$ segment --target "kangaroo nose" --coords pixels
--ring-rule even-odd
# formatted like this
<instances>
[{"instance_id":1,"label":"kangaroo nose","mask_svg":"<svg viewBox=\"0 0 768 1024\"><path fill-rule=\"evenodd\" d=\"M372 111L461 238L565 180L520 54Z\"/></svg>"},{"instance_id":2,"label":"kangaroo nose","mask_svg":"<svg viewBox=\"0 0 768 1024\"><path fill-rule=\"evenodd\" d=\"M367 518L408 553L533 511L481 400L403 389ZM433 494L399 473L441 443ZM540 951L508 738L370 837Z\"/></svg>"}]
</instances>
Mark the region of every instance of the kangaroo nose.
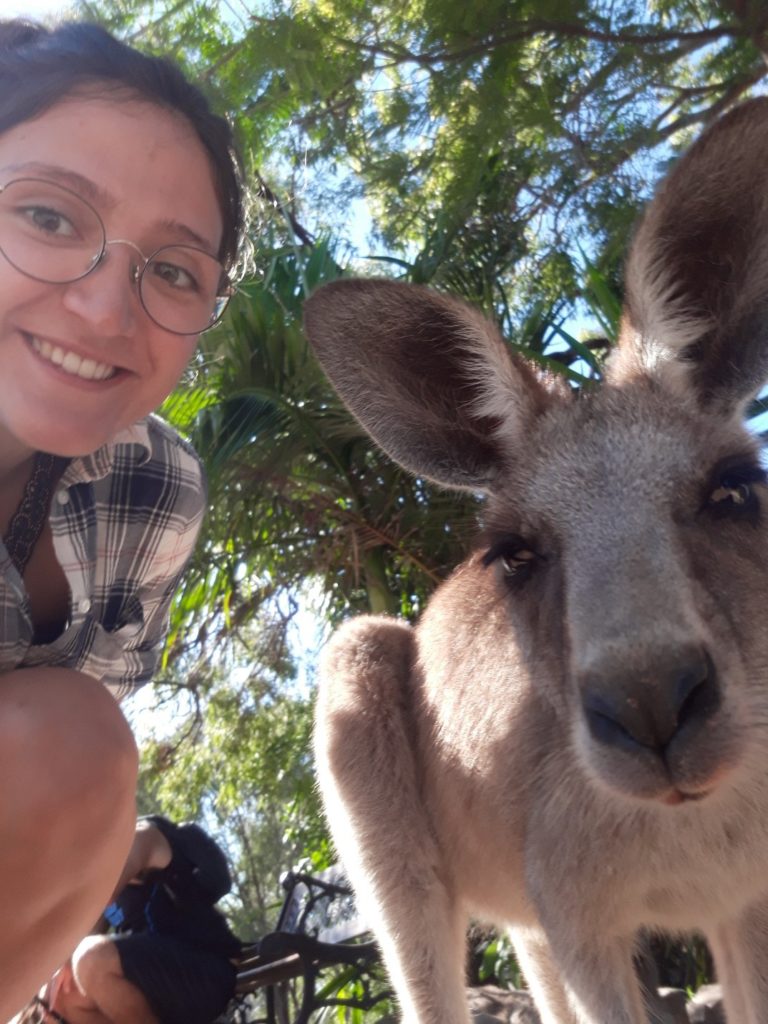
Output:
<instances>
[{"instance_id":1,"label":"kangaroo nose","mask_svg":"<svg viewBox=\"0 0 768 1024\"><path fill-rule=\"evenodd\" d=\"M716 711L720 703L720 695L713 663L708 654L699 649L685 648L654 658L653 664L646 665L640 670L617 671L615 663L602 669L598 666L583 675L581 682L582 705L591 735L599 743L629 750L640 746L661 751L684 729L695 730Z\"/></svg>"}]
</instances>

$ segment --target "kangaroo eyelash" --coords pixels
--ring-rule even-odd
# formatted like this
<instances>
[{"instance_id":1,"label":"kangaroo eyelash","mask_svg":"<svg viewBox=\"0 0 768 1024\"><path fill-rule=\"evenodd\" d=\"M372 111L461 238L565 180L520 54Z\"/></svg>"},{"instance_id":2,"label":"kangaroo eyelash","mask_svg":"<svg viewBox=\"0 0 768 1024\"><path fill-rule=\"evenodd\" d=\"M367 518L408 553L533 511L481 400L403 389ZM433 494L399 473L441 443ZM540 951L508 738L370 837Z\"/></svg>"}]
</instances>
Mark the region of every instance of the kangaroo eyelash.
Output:
<instances>
[{"instance_id":1,"label":"kangaroo eyelash","mask_svg":"<svg viewBox=\"0 0 768 1024\"><path fill-rule=\"evenodd\" d=\"M746 456L743 460L731 458L723 460L716 465L710 474L707 486L710 490L718 486L737 486L741 484L759 483L764 485L768 480L768 471L750 456Z\"/></svg>"}]
</instances>

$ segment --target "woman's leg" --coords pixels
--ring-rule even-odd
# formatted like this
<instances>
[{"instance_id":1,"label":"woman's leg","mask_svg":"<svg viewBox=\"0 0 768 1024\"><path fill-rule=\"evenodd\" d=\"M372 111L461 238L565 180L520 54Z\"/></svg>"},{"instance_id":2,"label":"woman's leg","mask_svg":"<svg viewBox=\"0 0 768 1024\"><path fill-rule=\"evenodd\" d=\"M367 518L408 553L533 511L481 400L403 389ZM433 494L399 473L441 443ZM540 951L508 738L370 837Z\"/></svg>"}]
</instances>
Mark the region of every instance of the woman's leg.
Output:
<instances>
[{"instance_id":1,"label":"woman's leg","mask_svg":"<svg viewBox=\"0 0 768 1024\"><path fill-rule=\"evenodd\" d=\"M86 994L82 993L76 984L71 960L65 963L45 989L45 1002L52 1011L50 1023L47 1017L43 1024L52 1024L53 1020L58 1020L59 1016L65 1020L67 1024L114 1024ZM10 1024L16 1024L15 1018Z\"/></svg>"},{"instance_id":2,"label":"woman's leg","mask_svg":"<svg viewBox=\"0 0 768 1024\"><path fill-rule=\"evenodd\" d=\"M219 1018L235 993L236 969L225 955L205 951L180 939L154 932L140 932L99 939L84 939L75 955L75 970L78 986L88 994L113 1024L207 1024Z\"/></svg>"},{"instance_id":3,"label":"woman's leg","mask_svg":"<svg viewBox=\"0 0 768 1024\"><path fill-rule=\"evenodd\" d=\"M113 940L105 936L91 936L81 942L73 957L73 971L77 987L111 1024L160 1024L141 991L125 979L120 958ZM71 1013L66 1013L66 1007L60 1011L73 1024L78 1024Z\"/></svg>"},{"instance_id":4,"label":"woman's leg","mask_svg":"<svg viewBox=\"0 0 768 1024\"><path fill-rule=\"evenodd\" d=\"M20 670L0 675L0 979L0 1022L8 1021L66 959L95 922L110 897L130 847L135 828L136 747L129 728L116 702L99 682L68 669L40 668Z\"/></svg>"}]
</instances>

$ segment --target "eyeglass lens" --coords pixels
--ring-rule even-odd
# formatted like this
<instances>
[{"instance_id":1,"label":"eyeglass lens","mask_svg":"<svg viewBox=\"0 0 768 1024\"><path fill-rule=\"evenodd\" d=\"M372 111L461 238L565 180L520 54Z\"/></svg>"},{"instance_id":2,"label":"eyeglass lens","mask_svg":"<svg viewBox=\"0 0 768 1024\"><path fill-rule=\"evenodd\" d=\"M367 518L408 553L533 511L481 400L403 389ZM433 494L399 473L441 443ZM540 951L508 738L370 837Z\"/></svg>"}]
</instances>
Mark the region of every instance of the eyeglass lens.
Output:
<instances>
[{"instance_id":1,"label":"eyeglass lens","mask_svg":"<svg viewBox=\"0 0 768 1024\"><path fill-rule=\"evenodd\" d=\"M0 251L17 270L34 279L49 283L66 283L75 281L91 272L100 263L107 245L114 244L106 240L104 225L95 209L73 191L54 183L30 178L11 181L0 191ZM196 334L208 328L222 313L227 301L226 276L220 262L208 253L191 245L168 245L154 252L139 274L139 295L147 314L161 327L175 333Z\"/></svg>"}]
</instances>

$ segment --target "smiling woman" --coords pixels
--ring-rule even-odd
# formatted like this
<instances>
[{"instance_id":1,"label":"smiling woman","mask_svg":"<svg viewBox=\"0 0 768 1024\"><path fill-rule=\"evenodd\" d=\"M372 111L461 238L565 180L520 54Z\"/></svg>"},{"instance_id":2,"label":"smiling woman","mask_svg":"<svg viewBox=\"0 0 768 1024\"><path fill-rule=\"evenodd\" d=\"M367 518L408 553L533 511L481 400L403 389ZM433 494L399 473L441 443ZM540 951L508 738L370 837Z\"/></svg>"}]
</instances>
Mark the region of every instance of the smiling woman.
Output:
<instances>
[{"instance_id":1,"label":"smiling woman","mask_svg":"<svg viewBox=\"0 0 768 1024\"><path fill-rule=\"evenodd\" d=\"M210 325L223 268L215 257L223 232L210 163L195 133L175 115L145 102L104 100L86 93L66 100L0 136L0 173L13 175L4 190L12 214L0 218L0 249L7 258L0 265L0 354L6 371L0 380L0 469L26 452L47 451L64 456L81 456L94 451L156 407L175 386L194 349L199 331ZM99 204L101 212L61 184L76 175ZM136 254L145 251L165 255L160 270ZM190 252L206 271L193 280ZM46 163L49 180L37 178L42 162L55 156L56 164ZM201 239L206 249L177 244L191 237Z\"/></svg>"},{"instance_id":2,"label":"smiling woman","mask_svg":"<svg viewBox=\"0 0 768 1024\"><path fill-rule=\"evenodd\" d=\"M0 779L0 901L4 921L0 936L0 1021L7 1021L71 952L107 903L122 869L135 829L136 745L115 699L151 679L164 643L169 604L196 537L206 500L201 470L193 451L152 412L175 386L202 332L214 323L225 307L242 228L240 177L229 128L172 64L141 55L94 26L69 22L49 31L25 21L0 22L0 419Z\"/></svg>"}]
</instances>

